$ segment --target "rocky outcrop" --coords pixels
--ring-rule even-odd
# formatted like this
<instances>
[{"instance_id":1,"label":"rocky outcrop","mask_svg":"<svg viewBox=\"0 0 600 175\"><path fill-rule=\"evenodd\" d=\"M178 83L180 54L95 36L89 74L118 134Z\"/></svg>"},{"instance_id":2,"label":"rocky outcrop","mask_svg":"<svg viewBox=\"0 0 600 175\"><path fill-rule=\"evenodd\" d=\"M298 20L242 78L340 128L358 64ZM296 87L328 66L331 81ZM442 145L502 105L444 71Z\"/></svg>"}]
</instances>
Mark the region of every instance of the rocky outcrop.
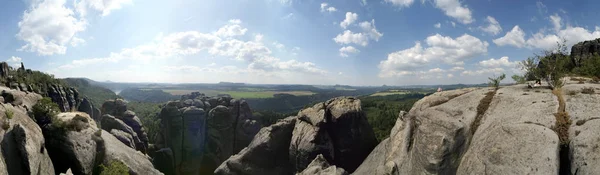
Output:
<instances>
[{"instance_id":1,"label":"rocky outcrop","mask_svg":"<svg viewBox=\"0 0 600 175\"><path fill-rule=\"evenodd\" d=\"M330 163L322 156L324 155L318 155L307 167L307 168L300 173L296 174L299 175L348 175L348 174L344 169L334 166L330 165Z\"/></svg>"},{"instance_id":2,"label":"rocky outcrop","mask_svg":"<svg viewBox=\"0 0 600 175\"><path fill-rule=\"evenodd\" d=\"M156 149L167 148L172 150L172 156L175 174L201 174L212 173L214 169L230 156L238 152L248 145L260 128L260 124L253 118L250 108L246 102L242 100L237 100L230 97L207 97L199 93L191 93L193 94L183 95L181 100L168 102L164 107L159 115L161 119L161 130L157 139ZM168 167L162 164L155 166L160 167Z\"/></svg>"},{"instance_id":3,"label":"rocky outcrop","mask_svg":"<svg viewBox=\"0 0 600 175\"><path fill-rule=\"evenodd\" d=\"M115 136L125 143L129 140L125 139L131 137L134 144L133 148L142 152L143 153L147 153L148 143L148 137L139 118L138 118L134 112L127 110L126 102L120 98L115 100L107 100L102 106L102 112L100 113L106 114L100 117L101 123L101 128L111 133L116 133L120 135L113 135ZM120 132L112 132L113 129L119 130L127 134L125 135Z\"/></svg>"},{"instance_id":4,"label":"rocky outcrop","mask_svg":"<svg viewBox=\"0 0 600 175\"><path fill-rule=\"evenodd\" d=\"M122 162L129 168L129 172L135 174L162 174L153 167L149 157L133 149L128 147L111 134L106 131L97 128L95 121L85 113L77 112L71 112L69 113L61 113L55 119L58 121L53 121L53 124L44 128L44 136L49 140L47 144L50 155L55 165L56 174L65 172L70 168L74 174L92 174L98 166L102 164L107 165L111 162L116 161Z\"/></svg>"},{"instance_id":5,"label":"rocky outcrop","mask_svg":"<svg viewBox=\"0 0 600 175\"><path fill-rule=\"evenodd\" d=\"M384 140L375 148L354 173L379 175L384 174L593 174L600 171L595 165L600 157L594 149L598 147L596 130L595 119L600 119L597 102L600 96L595 90L600 90L600 84L567 84L559 91L553 92L547 89L529 89L524 85L502 87L497 90L485 88L479 89L463 89L436 93L418 101L408 113L401 113L388 138Z\"/></svg>"},{"instance_id":6,"label":"rocky outcrop","mask_svg":"<svg viewBox=\"0 0 600 175\"><path fill-rule=\"evenodd\" d=\"M76 110L79 103L79 95L78 91L74 88L70 87L64 87L60 85L53 84L48 86L47 92L47 96L51 98L53 102L57 103L61 111L64 112L75 110Z\"/></svg>"},{"instance_id":7,"label":"rocky outcrop","mask_svg":"<svg viewBox=\"0 0 600 175\"><path fill-rule=\"evenodd\" d=\"M90 116L97 122L101 122L100 121L101 112L87 99L89 98L83 98L83 99L79 105L77 110L83 112L87 113Z\"/></svg>"},{"instance_id":8,"label":"rocky outcrop","mask_svg":"<svg viewBox=\"0 0 600 175\"><path fill-rule=\"evenodd\" d=\"M571 51L571 55L570 55L572 63L577 67L581 66L581 63L595 54L600 54L600 38L598 38L598 39L580 42L572 46Z\"/></svg>"},{"instance_id":9,"label":"rocky outcrop","mask_svg":"<svg viewBox=\"0 0 600 175\"><path fill-rule=\"evenodd\" d=\"M3 77L7 77L9 76L9 72L10 70L8 64L9 63L4 62L0 62L0 76Z\"/></svg>"},{"instance_id":10,"label":"rocky outcrop","mask_svg":"<svg viewBox=\"0 0 600 175\"><path fill-rule=\"evenodd\" d=\"M10 103L0 103L0 155L0 174L48 174L46 175L54 174L54 167L46 148L46 141L39 126L27 115L27 109L23 106L35 104L35 100L31 103L29 100L42 98L42 96L26 94L23 92L5 89L4 93L10 94L14 98L13 102L17 101L21 101L21 105L14 105ZM33 99L23 99L28 97Z\"/></svg>"},{"instance_id":11,"label":"rocky outcrop","mask_svg":"<svg viewBox=\"0 0 600 175\"><path fill-rule=\"evenodd\" d=\"M360 105L360 100L350 97L339 97L300 111L297 116L286 118L273 125L261 129L249 145L239 153L231 157L220 165L214 174L290 174L299 173L306 169L313 160L319 155L336 166L353 172L377 144L374 134ZM338 170L334 166L333 170ZM307 171L314 172L312 169ZM275 167L270 169L266 167Z\"/></svg>"}]
</instances>

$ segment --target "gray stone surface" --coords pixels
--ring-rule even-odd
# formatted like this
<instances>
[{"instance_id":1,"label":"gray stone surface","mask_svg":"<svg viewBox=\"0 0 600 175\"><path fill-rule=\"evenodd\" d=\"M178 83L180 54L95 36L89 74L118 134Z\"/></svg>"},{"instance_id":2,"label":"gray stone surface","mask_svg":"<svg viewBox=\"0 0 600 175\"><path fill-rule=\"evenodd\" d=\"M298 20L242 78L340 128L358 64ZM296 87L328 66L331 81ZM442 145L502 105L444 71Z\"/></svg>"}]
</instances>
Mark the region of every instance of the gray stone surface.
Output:
<instances>
[{"instance_id":1,"label":"gray stone surface","mask_svg":"<svg viewBox=\"0 0 600 175\"><path fill-rule=\"evenodd\" d=\"M324 155L318 155L307 167L307 168L300 173L296 174L299 175L348 175L348 173L342 168L337 167L334 165L330 165L328 161L322 156Z\"/></svg>"}]
</instances>

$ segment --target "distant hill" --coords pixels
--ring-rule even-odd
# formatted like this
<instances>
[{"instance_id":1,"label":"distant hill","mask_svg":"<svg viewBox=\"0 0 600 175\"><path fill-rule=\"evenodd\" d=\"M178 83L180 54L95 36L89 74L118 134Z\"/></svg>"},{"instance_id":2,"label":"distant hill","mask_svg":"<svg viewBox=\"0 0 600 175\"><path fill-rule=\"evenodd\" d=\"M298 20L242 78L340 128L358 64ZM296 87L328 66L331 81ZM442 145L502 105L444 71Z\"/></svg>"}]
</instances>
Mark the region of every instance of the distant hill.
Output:
<instances>
[{"instance_id":1,"label":"distant hill","mask_svg":"<svg viewBox=\"0 0 600 175\"><path fill-rule=\"evenodd\" d=\"M107 100L109 99L122 98L116 94L112 90L105 88L101 86L96 82L90 79L86 78L64 78L64 82L68 84L68 85L77 89L81 96L86 97L96 106L100 106Z\"/></svg>"},{"instance_id":2,"label":"distant hill","mask_svg":"<svg viewBox=\"0 0 600 175\"><path fill-rule=\"evenodd\" d=\"M172 95L163 91L159 89L143 89L133 88L130 88L122 90L122 91L118 94L127 100L130 101L144 102L159 103L167 102L171 100L179 99L181 97L179 96Z\"/></svg>"}]
</instances>

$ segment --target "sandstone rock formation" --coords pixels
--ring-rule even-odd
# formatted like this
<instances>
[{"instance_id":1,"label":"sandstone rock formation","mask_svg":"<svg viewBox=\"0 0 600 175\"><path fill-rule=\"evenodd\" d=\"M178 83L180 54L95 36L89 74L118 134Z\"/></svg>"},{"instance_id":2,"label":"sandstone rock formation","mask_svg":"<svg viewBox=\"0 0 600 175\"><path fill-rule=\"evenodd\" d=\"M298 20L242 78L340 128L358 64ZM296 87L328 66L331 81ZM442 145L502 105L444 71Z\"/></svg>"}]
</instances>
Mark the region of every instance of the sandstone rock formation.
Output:
<instances>
[{"instance_id":1,"label":"sandstone rock formation","mask_svg":"<svg viewBox=\"0 0 600 175\"><path fill-rule=\"evenodd\" d=\"M79 94L77 90L71 87L64 87L60 85L53 84L48 86L47 92L47 96L51 98L53 102L57 103L59 105L59 109L63 112L67 112L72 110L76 110L79 103Z\"/></svg>"},{"instance_id":2,"label":"sandstone rock formation","mask_svg":"<svg viewBox=\"0 0 600 175\"><path fill-rule=\"evenodd\" d=\"M335 166L331 166L323 156L324 155L318 155L307 167L307 168L300 173L296 174L299 175L347 175L348 173L343 169Z\"/></svg>"},{"instance_id":3,"label":"sandstone rock formation","mask_svg":"<svg viewBox=\"0 0 600 175\"><path fill-rule=\"evenodd\" d=\"M44 135L48 140L46 146L55 165L56 174L65 172L70 168L74 174L92 174L95 168L102 164L107 165L113 161L118 161L123 163L129 168L129 172L135 174L163 174L155 169L152 164L149 157L140 152L126 146L114 136L106 131L99 129L94 120L85 113L79 112L70 112L68 113L61 113L54 119L59 120L52 123L62 123L52 125L44 128Z\"/></svg>"},{"instance_id":4,"label":"sandstone rock formation","mask_svg":"<svg viewBox=\"0 0 600 175\"><path fill-rule=\"evenodd\" d=\"M100 118L101 114L100 110L89 101L88 98L83 98L77 109L77 111L85 112L86 113L93 118L96 122L100 122Z\"/></svg>"},{"instance_id":5,"label":"sandstone rock formation","mask_svg":"<svg viewBox=\"0 0 600 175\"><path fill-rule=\"evenodd\" d=\"M572 46L571 51L571 60L575 66L581 66L581 63L595 54L599 54L600 52L600 38L598 38L598 39L580 42Z\"/></svg>"},{"instance_id":6,"label":"sandstone rock formation","mask_svg":"<svg viewBox=\"0 0 600 175\"><path fill-rule=\"evenodd\" d=\"M339 97L300 111L298 115L281 120L277 123L268 127L262 128L249 145L239 153L231 157L220 165L214 174L290 174L299 173L306 169L318 155L334 165L353 172L363 160L377 144L374 134L360 105L360 100L350 97ZM314 167L306 172L316 173L321 171ZM343 173L335 167L328 171Z\"/></svg>"},{"instance_id":7,"label":"sandstone rock formation","mask_svg":"<svg viewBox=\"0 0 600 175\"><path fill-rule=\"evenodd\" d=\"M216 167L228 158L248 145L260 128L260 124L255 121L247 103L242 100L237 100L230 97L207 97L199 93L193 93L191 94L182 96L181 100L168 102L162 109L159 116L161 119L161 130L157 139L156 149L163 149L161 156L167 156L171 155L173 162L168 162L160 161L161 164L154 164L158 167L164 167L175 166L164 170L160 170L164 172L172 171L176 174L201 174L212 173ZM172 153L166 155L165 148L169 149ZM158 153L152 153L153 156Z\"/></svg>"},{"instance_id":8,"label":"sandstone rock formation","mask_svg":"<svg viewBox=\"0 0 600 175\"><path fill-rule=\"evenodd\" d=\"M593 174L598 172L596 162L599 157L593 149L598 146L595 128L594 122L598 117L600 95L591 89L600 90L600 84L569 84L562 88L562 92L553 92L547 89L527 89L525 84L503 87L497 90L485 88L479 89L463 89L436 93L418 101L408 113L401 113L389 137L383 141L375 148L354 173L359 174L530 174ZM568 121L569 115L573 123Z\"/></svg>"},{"instance_id":9,"label":"sandstone rock formation","mask_svg":"<svg viewBox=\"0 0 600 175\"><path fill-rule=\"evenodd\" d=\"M4 93L9 94L14 98L12 103L18 102L20 105L11 104L11 102L4 102L0 103L0 156L0 174L54 174L54 167L46 148L46 141L39 126L27 115L26 105L31 106L42 97L36 94L27 94L23 92L7 89L3 89Z\"/></svg>"},{"instance_id":10,"label":"sandstone rock formation","mask_svg":"<svg viewBox=\"0 0 600 175\"><path fill-rule=\"evenodd\" d=\"M142 152L143 153L147 153L148 143L148 137L139 118L138 118L134 112L127 110L126 102L120 98L115 100L107 100L102 106L102 112L100 112L104 114L100 119L101 128L111 133L115 133L117 138L127 145L128 141L133 141L133 148ZM113 129L122 131L123 132L116 131L112 131Z\"/></svg>"}]
</instances>

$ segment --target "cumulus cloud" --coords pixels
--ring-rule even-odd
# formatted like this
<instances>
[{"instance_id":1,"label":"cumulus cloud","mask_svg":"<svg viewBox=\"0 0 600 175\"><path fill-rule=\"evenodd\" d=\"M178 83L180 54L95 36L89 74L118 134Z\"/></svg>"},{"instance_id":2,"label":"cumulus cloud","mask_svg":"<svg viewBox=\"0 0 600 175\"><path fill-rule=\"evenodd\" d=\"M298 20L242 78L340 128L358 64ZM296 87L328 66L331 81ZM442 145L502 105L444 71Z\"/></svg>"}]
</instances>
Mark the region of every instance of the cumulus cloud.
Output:
<instances>
[{"instance_id":1,"label":"cumulus cloud","mask_svg":"<svg viewBox=\"0 0 600 175\"><path fill-rule=\"evenodd\" d=\"M29 9L24 12L21 20L18 24L19 30L17 38L26 42L27 43L18 50L23 51L35 52L42 55L65 54L67 48L66 46L77 33L85 30L86 26L86 22L76 17L74 12L70 9L65 7L65 0L48 0L44 1L37 1L33 3Z\"/></svg>"},{"instance_id":2,"label":"cumulus cloud","mask_svg":"<svg viewBox=\"0 0 600 175\"><path fill-rule=\"evenodd\" d=\"M225 25L215 32L215 35L221 37L231 37L236 36L243 35L247 32L247 28L241 27L241 20L237 19L231 19L233 20L229 20L229 24Z\"/></svg>"},{"instance_id":3,"label":"cumulus cloud","mask_svg":"<svg viewBox=\"0 0 600 175\"><path fill-rule=\"evenodd\" d=\"M350 25L355 22L358 18L358 15L356 13L348 12L347 12L345 16L345 18L340 24L341 27L345 29Z\"/></svg>"},{"instance_id":4,"label":"cumulus cloud","mask_svg":"<svg viewBox=\"0 0 600 175\"><path fill-rule=\"evenodd\" d=\"M343 44L355 44L363 46L367 46L369 44L369 40L379 41L379 39L384 35L378 31L375 26L375 21L373 20L371 21L366 21L359 23L359 27L360 27L362 31L357 33L355 33L349 30L345 30L343 33L339 34L333 39L336 43Z\"/></svg>"},{"instance_id":5,"label":"cumulus cloud","mask_svg":"<svg viewBox=\"0 0 600 175\"><path fill-rule=\"evenodd\" d=\"M94 10L100 12L102 16L106 16L110 14L110 12L114 10L121 9L123 5L130 4L132 4L132 0L82 0L80 1L76 1L75 6L77 11L82 17L87 15L89 9Z\"/></svg>"},{"instance_id":6,"label":"cumulus cloud","mask_svg":"<svg viewBox=\"0 0 600 175\"><path fill-rule=\"evenodd\" d=\"M430 63L439 62L445 63L451 65L462 65L467 60L487 52L488 43L470 35L466 34L456 38L453 38L437 34L426 38L425 43L430 47L423 47L420 42L417 42L414 47L407 49L395 52L389 54L387 59L380 62L379 67L380 70L379 77L391 77L415 74L416 69L421 69Z\"/></svg>"},{"instance_id":7,"label":"cumulus cloud","mask_svg":"<svg viewBox=\"0 0 600 175\"><path fill-rule=\"evenodd\" d=\"M65 54L69 44L73 47L78 46L86 41L75 36L86 29L87 23L84 17L90 12L101 12L101 16L109 15L111 11L121 8L123 4L131 3L131 0L88 0L76 1L74 5L75 10L68 7L65 0L37 0L32 1L28 9L24 11L21 19L18 23L19 31L16 36L20 40L24 41L26 44L19 48L18 51L23 51L34 52L40 55L44 55Z\"/></svg>"},{"instance_id":8,"label":"cumulus cloud","mask_svg":"<svg viewBox=\"0 0 600 175\"><path fill-rule=\"evenodd\" d=\"M509 45L520 48L524 47L526 43L524 38L525 34L523 30L517 25L513 27L511 31L507 32L505 36L495 39L493 41L496 45L500 46L504 46Z\"/></svg>"},{"instance_id":9,"label":"cumulus cloud","mask_svg":"<svg viewBox=\"0 0 600 175\"><path fill-rule=\"evenodd\" d=\"M385 2L387 2L399 7L408 7L413 4L414 0L385 0Z\"/></svg>"},{"instance_id":10,"label":"cumulus cloud","mask_svg":"<svg viewBox=\"0 0 600 175\"><path fill-rule=\"evenodd\" d=\"M469 24L473 22L472 14L471 10L467 7L462 5L460 1L458 0L435 0L435 7L441 9L448 16L455 19L461 23L465 24Z\"/></svg>"},{"instance_id":11,"label":"cumulus cloud","mask_svg":"<svg viewBox=\"0 0 600 175\"><path fill-rule=\"evenodd\" d=\"M339 49L340 55L342 57L348 57L350 53L351 54L356 54L360 52L359 50L351 46L345 46L347 47L343 47Z\"/></svg>"},{"instance_id":12,"label":"cumulus cloud","mask_svg":"<svg viewBox=\"0 0 600 175\"><path fill-rule=\"evenodd\" d=\"M490 16L487 16L486 20L485 20L488 24L488 26L484 27L478 27L483 31L492 35L496 35L502 31L502 29L498 21L494 18Z\"/></svg>"},{"instance_id":13,"label":"cumulus cloud","mask_svg":"<svg viewBox=\"0 0 600 175\"><path fill-rule=\"evenodd\" d=\"M71 61L71 63L60 66L59 69L69 69L98 63L117 62L127 59L143 61L149 61L159 59L166 59L180 56L193 55L201 52L205 52L214 56L220 56L249 63L247 70L252 71L264 72L273 71L288 71L323 74L327 71L317 68L315 64L310 62L303 62L295 60L289 60L285 61L272 56L272 51L261 41L262 35L255 36L254 40L245 41L236 39L231 37L237 35L244 35L245 31L239 30L230 30L232 25L238 25L242 22L238 20L233 20L226 25L215 32L207 33L203 33L196 31L190 31L173 33L160 37L152 42L131 48L122 49L120 52L114 52L106 57L75 60ZM188 67L182 68L182 70L201 70ZM234 28L244 28L240 26ZM300 49L293 48L297 51Z\"/></svg>"},{"instance_id":14,"label":"cumulus cloud","mask_svg":"<svg viewBox=\"0 0 600 175\"><path fill-rule=\"evenodd\" d=\"M596 27L594 31L590 31L584 28L580 27L567 26L553 33L546 33L542 31L536 33L527 39L525 39L525 33L517 25L513 29L504 36L500 38L493 40L496 45L502 46L509 45L521 48L522 47L535 48L540 49L551 50L556 48L558 42L562 42L562 38L566 39L566 45L568 49L573 45L577 43L582 41L595 39L600 37L600 29Z\"/></svg>"},{"instance_id":15,"label":"cumulus cloud","mask_svg":"<svg viewBox=\"0 0 600 175\"><path fill-rule=\"evenodd\" d=\"M491 68L500 67L513 67L517 66L519 62L517 61L511 62L508 57L504 56L499 59L490 58L489 60L484 60L479 62L479 65L483 67Z\"/></svg>"},{"instance_id":16,"label":"cumulus cloud","mask_svg":"<svg viewBox=\"0 0 600 175\"><path fill-rule=\"evenodd\" d=\"M335 12L338 10L334 7L333 6L329 6L329 4L325 3L321 3L320 8L321 6L320 10L321 8L321 12L326 12L324 11L331 12Z\"/></svg>"},{"instance_id":17,"label":"cumulus cloud","mask_svg":"<svg viewBox=\"0 0 600 175\"><path fill-rule=\"evenodd\" d=\"M475 75L479 75L491 73L495 74L499 74L505 72L505 69L501 68L492 68L490 69L469 70L466 70L461 73L461 75L471 75L469 76Z\"/></svg>"},{"instance_id":18,"label":"cumulus cloud","mask_svg":"<svg viewBox=\"0 0 600 175\"><path fill-rule=\"evenodd\" d=\"M437 28L441 28L441 23L438 23L434 24L434 27Z\"/></svg>"}]
</instances>

